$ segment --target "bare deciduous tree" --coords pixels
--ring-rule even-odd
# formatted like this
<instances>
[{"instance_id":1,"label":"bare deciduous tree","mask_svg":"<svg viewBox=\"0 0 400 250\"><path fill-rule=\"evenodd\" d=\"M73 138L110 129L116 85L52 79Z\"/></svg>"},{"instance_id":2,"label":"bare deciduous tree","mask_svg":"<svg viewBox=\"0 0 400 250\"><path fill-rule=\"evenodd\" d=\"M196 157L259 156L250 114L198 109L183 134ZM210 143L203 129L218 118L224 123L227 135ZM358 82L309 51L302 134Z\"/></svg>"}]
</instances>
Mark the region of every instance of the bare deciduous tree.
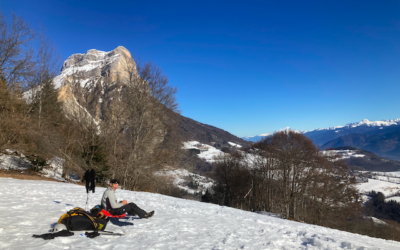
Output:
<instances>
[{"instance_id":1,"label":"bare deciduous tree","mask_svg":"<svg viewBox=\"0 0 400 250\"><path fill-rule=\"evenodd\" d=\"M4 15L0 12L0 71L7 83L7 87L26 89L26 78L32 76L34 73L35 64L34 59L34 51L32 42L35 38L35 32L23 19L15 14L13 14L11 24L8 23Z\"/></svg>"},{"instance_id":2,"label":"bare deciduous tree","mask_svg":"<svg viewBox=\"0 0 400 250\"><path fill-rule=\"evenodd\" d=\"M318 224L327 223L332 226L335 222L333 218L339 214L344 214L348 215L359 206L357 192L350 184L345 183L348 167L339 162L332 162L313 145L312 141L302 134L291 131L282 131L274 134L255 144L244 153L219 160L214 165L217 183L215 187L216 195L220 199L220 203L253 211L267 211L281 214L283 217ZM247 190L251 190L248 196L244 198ZM234 185L231 183L240 183ZM228 202L225 201L228 196Z\"/></svg>"}]
</instances>

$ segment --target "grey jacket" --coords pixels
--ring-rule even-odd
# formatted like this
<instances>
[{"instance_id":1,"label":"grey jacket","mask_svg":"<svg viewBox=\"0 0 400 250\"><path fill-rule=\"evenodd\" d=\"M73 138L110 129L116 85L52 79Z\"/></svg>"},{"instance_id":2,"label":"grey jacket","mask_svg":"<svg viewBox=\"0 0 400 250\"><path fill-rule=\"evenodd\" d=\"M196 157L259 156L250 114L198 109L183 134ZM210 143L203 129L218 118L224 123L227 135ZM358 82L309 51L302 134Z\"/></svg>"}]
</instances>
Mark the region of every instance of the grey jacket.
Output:
<instances>
[{"instance_id":1,"label":"grey jacket","mask_svg":"<svg viewBox=\"0 0 400 250\"><path fill-rule=\"evenodd\" d=\"M109 186L105 192L104 193L101 202L101 204L106 210L119 208L123 206L123 204L122 203L118 203L115 195L115 191L110 187Z\"/></svg>"}]
</instances>

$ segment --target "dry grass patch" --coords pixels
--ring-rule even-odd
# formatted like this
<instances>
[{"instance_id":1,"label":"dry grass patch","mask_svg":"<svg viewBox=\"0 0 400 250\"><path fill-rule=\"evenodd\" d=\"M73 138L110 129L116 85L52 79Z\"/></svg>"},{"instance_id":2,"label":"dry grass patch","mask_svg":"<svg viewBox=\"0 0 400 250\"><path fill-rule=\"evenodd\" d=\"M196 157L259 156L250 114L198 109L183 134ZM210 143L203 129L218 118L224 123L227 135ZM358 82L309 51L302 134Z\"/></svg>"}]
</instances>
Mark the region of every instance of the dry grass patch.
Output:
<instances>
[{"instance_id":1,"label":"dry grass patch","mask_svg":"<svg viewBox=\"0 0 400 250\"><path fill-rule=\"evenodd\" d=\"M6 178L10 178L28 180L40 180L51 181L62 182L57 180L51 178L45 177L36 172L34 172L30 170L23 170L25 171L17 170L0 170L0 177Z\"/></svg>"}]
</instances>

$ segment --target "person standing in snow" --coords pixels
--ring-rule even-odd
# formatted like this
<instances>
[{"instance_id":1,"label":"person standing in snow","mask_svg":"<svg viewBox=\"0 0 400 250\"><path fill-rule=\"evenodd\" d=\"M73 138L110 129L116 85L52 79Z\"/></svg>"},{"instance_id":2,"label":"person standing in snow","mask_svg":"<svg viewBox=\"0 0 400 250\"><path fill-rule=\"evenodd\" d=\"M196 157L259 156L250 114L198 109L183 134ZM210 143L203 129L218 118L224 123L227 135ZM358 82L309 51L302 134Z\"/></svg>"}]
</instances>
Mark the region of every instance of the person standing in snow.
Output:
<instances>
[{"instance_id":1,"label":"person standing in snow","mask_svg":"<svg viewBox=\"0 0 400 250\"><path fill-rule=\"evenodd\" d=\"M149 218L154 215L154 211L148 213L142 209L138 207L135 203L131 202L132 203L128 203L127 200L123 200L123 201L118 203L115 194L115 190L119 187L119 183L117 179L114 179L110 180L110 185L104 193L101 202L102 208L106 210L112 215L121 215L125 213L129 213L128 214L133 216L137 214L140 218Z\"/></svg>"}]
</instances>

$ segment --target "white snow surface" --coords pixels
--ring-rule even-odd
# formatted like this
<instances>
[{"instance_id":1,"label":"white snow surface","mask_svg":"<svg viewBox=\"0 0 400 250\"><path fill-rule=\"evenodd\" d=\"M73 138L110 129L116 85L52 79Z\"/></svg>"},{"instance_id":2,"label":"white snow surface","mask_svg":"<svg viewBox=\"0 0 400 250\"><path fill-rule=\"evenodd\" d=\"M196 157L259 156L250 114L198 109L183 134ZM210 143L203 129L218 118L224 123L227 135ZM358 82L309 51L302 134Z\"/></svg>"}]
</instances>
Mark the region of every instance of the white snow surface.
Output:
<instances>
[{"instance_id":1,"label":"white snow surface","mask_svg":"<svg viewBox=\"0 0 400 250\"><path fill-rule=\"evenodd\" d=\"M0 198L0 249L30 249L34 250L59 249L176 249L362 249L366 250L379 249L400 249L400 242L379 239L313 225L286 220L264 215L216 205L181 199L151 193L116 190L116 197L134 202L147 211L155 210L155 215L150 219L133 219L134 226L119 227L109 222L107 230L126 234L120 237L102 235L93 239L80 236L81 231L70 237L59 237L52 240L46 240L30 237L34 234L41 234L49 232L62 214L76 207L84 207L86 200L86 191L84 186L65 183L45 181L19 180L8 178L0 178L1 189ZM96 193L90 195L90 207L98 204L105 188L96 188Z\"/></svg>"},{"instance_id":2,"label":"white snow surface","mask_svg":"<svg viewBox=\"0 0 400 250\"><path fill-rule=\"evenodd\" d=\"M374 174L378 174L382 176L384 176L395 177L400 178L400 171L388 172L383 172L373 171L370 173Z\"/></svg>"},{"instance_id":3,"label":"white snow surface","mask_svg":"<svg viewBox=\"0 0 400 250\"><path fill-rule=\"evenodd\" d=\"M65 160L61 158L57 157L54 157L47 161L48 166L42 169L41 173L46 177L54 179L60 181L67 181L64 177L63 179L64 164ZM70 174L66 173L66 177L69 181L78 182L80 181L80 177L76 174Z\"/></svg>"},{"instance_id":4,"label":"white snow surface","mask_svg":"<svg viewBox=\"0 0 400 250\"><path fill-rule=\"evenodd\" d=\"M218 149L209 145L200 143L197 141L186 141L188 142L183 142L183 149L198 149L200 150L200 154L198 154L198 157L210 163L211 163L215 162L217 157L223 156L226 154L225 153Z\"/></svg>"},{"instance_id":5,"label":"white snow surface","mask_svg":"<svg viewBox=\"0 0 400 250\"><path fill-rule=\"evenodd\" d=\"M367 119L363 119L362 121L358 122L351 123L347 124L344 126L339 126L327 128L319 128L312 130L303 132L308 132L326 130L335 130L340 128L349 127L353 128L365 125L371 127L383 127L395 125L400 125L400 119L385 120L377 121L370 121Z\"/></svg>"},{"instance_id":6,"label":"white snow surface","mask_svg":"<svg viewBox=\"0 0 400 250\"><path fill-rule=\"evenodd\" d=\"M20 156L14 155L0 154L0 170L18 170L22 171L32 169L32 166L29 160L22 154ZM47 166L42 169L38 174L50 178L60 181L68 181L62 177L63 173L63 167L64 159L55 157L47 160ZM68 180L76 182L81 180L78 175L72 173L71 175L65 174ZM5 150L9 153L14 153L14 150Z\"/></svg>"},{"instance_id":7,"label":"white snow surface","mask_svg":"<svg viewBox=\"0 0 400 250\"><path fill-rule=\"evenodd\" d=\"M7 170L24 170L29 169L32 167L29 161L23 157L12 155L0 154L0 169Z\"/></svg>"},{"instance_id":8,"label":"white snow surface","mask_svg":"<svg viewBox=\"0 0 400 250\"><path fill-rule=\"evenodd\" d=\"M185 169L167 169L163 171L161 171L156 173L156 175L167 176L173 178L173 184L179 188L186 191L187 192L192 194L199 193L205 193L206 190L212 187L214 181L212 179L193 173L192 173ZM198 189L193 189L189 188L187 184L190 180L197 182L199 185Z\"/></svg>"},{"instance_id":9,"label":"white snow surface","mask_svg":"<svg viewBox=\"0 0 400 250\"><path fill-rule=\"evenodd\" d=\"M387 198L386 197L385 202L393 201L397 201L395 202L400 203L400 197L398 196L394 196L394 197Z\"/></svg>"},{"instance_id":10,"label":"white snow surface","mask_svg":"<svg viewBox=\"0 0 400 250\"><path fill-rule=\"evenodd\" d=\"M387 223L379 219L374 217L370 217L375 224L382 225L387 225Z\"/></svg>"},{"instance_id":11,"label":"white snow surface","mask_svg":"<svg viewBox=\"0 0 400 250\"><path fill-rule=\"evenodd\" d=\"M385 181L378 180L372 179L368 179L368 183L360 183L355 185L355 187L359 189L360 193L366 194L367 193L373 191L380 192L386 196L393 196L398 192L400 191L400 184L392 183Z\"/></svg>"},{"instance_id":12,"label":"white snow surface","mask_svg":"<svg viewBox=\"0 0 400 250\"><path fill-rule=\"evenodd\" d=\"M234 147L241 148L242 146L238 144L232 142L228 142L228 144Z\"/></svg>"},{"instance_id":13,"label":"white snow surface","mask_svg":"<svg viewBox=\"0 0 400 250\"><path fill-rule=\"evenodd\" d=\"M327 154L333 154L337 156L337 158L332 161L335 161L343 159L347 159L353 157L365 157L365 155L361 154L357 154L357 151L353 150L329 150L325 151L322 151L322 153L326 155Z\"/></svg>"},{"instance_id":14,"label":"white snow surface","mask_svg":"<svg viewBox=\"0 0 400 250\"><path fill-rule=\"evenodd\" d=\"M74 65L73 67L64 67L61 73L52 80L56 89L58 89L62 87L66 78L79 72L91 71L97 68L107 67L106 66L112 63L120 57L120 55L116 54L110 57L105 56L112 51L108 52L100 51L93 49L86 52L86 54L91 54L96 53L96 59L92 61L85 60L86 64L79 66ZM84 81L80 81L81 87L85 87L87 82L92 79L88 79ZM69 57L64 63L64 65L73 58L75 54Z\"/></svg>"}]
</instances>

